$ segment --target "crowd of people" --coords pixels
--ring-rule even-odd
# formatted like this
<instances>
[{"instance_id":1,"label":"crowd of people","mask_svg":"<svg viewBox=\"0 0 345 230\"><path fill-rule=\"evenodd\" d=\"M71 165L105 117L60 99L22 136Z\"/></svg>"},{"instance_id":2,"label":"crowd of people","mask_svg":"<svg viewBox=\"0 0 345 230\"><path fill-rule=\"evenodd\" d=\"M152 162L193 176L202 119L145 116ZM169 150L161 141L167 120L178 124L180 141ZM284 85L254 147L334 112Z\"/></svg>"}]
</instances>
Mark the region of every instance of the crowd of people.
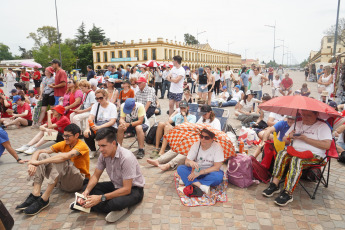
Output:
<instances>
[{"instance_id":1,"label":"crowd of people","mask_svg":"<svg viewBox=\"0 0 345 230\"><path fill-rule=\"evenodd\" d=\"M35 87L30 92L30 78L23 69L21 82L17 82L10 69L7 75L7 96L2 92L0 99L1 124L0 133L0 156L6 150L21 164L27 162L20 159L17 153L23 152L32 156L28 163L28 176L33 182L33 189L24 202L18 205L18 209L29 215L35 215L49 205L49 199L54 188L58 187L67 192L83 191L85 199L80 205L96 212L107 213L106 220L113 223L127 213L129 208L143 200L145 180L137 159L142 159L145 155L145 138L151 127L148 119L161 113L159 101L167 97L169 101L169 119L165 122L159 122L154 133L155 147L146 162L163 170L176 169L185 186L191 185L205 194L210 194L210 186L218 185L223 181L224 172L220 169L225 159L222 147L215 140L215 133L205 128L200 133L200 140L193 144L187 156L168 150L169 144L164 136L177 126L184 123L206 124L213 129L223 131L220 123L211 107L220 107L235 106L235 116L245 126L255 128L263 143L272 138L274 132L279 133L279 141L285 141L287 145L294 139L293 146L299 152L311 150L313 157L306 160L287 154L286 150L279 152L275 159L272 181L262 195L269 197L276 193L281 193L275 200L276 204L284 206L293 200L292 194L297 184L304 166L321 160L330 146L332 135L330 128L319 119L316 111L302 111L300 119L293 128L294 117L288 117L259 109L257 105L278 96L295 95L310 96L310 91L306 83L299 89L293 92L293 81L282 67L266 69L253 65L248 69L244 67L236 75L228 65L223 73L219 68L213 70L208 66L192 70L182 67L182 57L176 55L173 59L173 67L152 68L143 66L136 66L123 70L112 65L102 74L94 72L91 65L87 67L87 79L78 81L67 76L59 60L54 59L41 76L37 68L33 76ZM11 146L6 130L10 127L17 128L28 126L40 131L27 143L15 150ZM338 109L328 88L332 78L327 69L319 79L320 87L323 86L320 100ZM135 154L122 146L124 138L136 137L139 148ZM188 110L191 103L200 104L199 119ZM283 192L280 192L279 183L286 168L289 168ZM344 142L345 124L336 130L340 140ZM97 157L97 164L94 172L90 174L90 159ZM111 181L98 182L105 169ZM262 89L265 84L272 88L272 95L262 93ZM50 140L57 142L46 149L38 149ZM258 157L262 150L262 143L254 152L254 157ZM42 193L42 184L45 179L48 183L46 190ZM344 151L345 144L340 144L339 151ZM74 202L69 207L76 211Z\"/></svg>"}]
</instances>

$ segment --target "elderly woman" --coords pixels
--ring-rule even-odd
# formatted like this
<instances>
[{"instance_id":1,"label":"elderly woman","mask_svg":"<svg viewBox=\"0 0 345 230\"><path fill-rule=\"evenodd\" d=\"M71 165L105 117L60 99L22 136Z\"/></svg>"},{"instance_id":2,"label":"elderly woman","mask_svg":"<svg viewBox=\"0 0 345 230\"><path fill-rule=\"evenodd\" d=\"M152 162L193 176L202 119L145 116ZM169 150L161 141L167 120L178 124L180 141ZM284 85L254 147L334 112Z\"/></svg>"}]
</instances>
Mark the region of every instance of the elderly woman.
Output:
<instances>
[{"instance_id":1,"label":"elderly woman","mask_svg":"<svg viewBox=\"0 0 345 230\"><path fill-rule=\"evenodd\" d=\"M97 102L96 101L95 96L95 92L91 89L91 85L88 81L84 80L82 80L78 83L80 88L83 93L83 97L81 105L70 114L70 118L71 122L77 125L81 128L81 121L85 122L84 124L86 123L90 113L92 105Z\"/></svg>"},{"instance_id":2,"label":"elderly woman","mask_svg":"<svg viewBox=\"0 0 345 230\"><path fill-rule=\"evenodd\" d=\"M79 84L76 80L68 79L67 84L67 90L63 97L62 97L58 100L62 100L63 102L63 106L64 106L66 111L65 113L68 118L70 117L70 115L74 110L75 109L79 107L82 102L83 93L82 92L79 88Z\"/></svg>"},{"instance_id":3,"label":"elderly woman","mask_svg":"<svg viewBox=\"0 0 345 230\"><path fill-rule=\"evenodd\" d=\"M223 180L224 172L220 170L222 163L224 160L224 155L223 150L219 143L214 142L215 134L210 131L206 129L203 129L200 134L200 141L196 142L191 148L186 158L185 165L181 165L177 168L177 172L186 186L193 185L201 189L204 193L209 194L210 190L210 186L216 186L220 184Z\"/></svg>"}]
</instances>

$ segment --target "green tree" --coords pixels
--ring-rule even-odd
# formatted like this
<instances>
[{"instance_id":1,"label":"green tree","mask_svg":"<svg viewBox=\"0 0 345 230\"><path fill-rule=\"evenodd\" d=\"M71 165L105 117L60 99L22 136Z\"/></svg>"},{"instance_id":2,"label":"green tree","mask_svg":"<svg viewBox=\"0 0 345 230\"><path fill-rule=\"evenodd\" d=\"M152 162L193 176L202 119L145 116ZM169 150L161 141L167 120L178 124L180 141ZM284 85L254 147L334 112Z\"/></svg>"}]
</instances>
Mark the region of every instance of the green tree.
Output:
<instances>
[{"instance_id":1,"label":"green tree","mask_svg":"<svg viewBox=\"0 0 345 230\"><path fill-rule=\"evenodd\" d=\"M184 35L184 40L186 44L190 45L199 44L199 41L192 35L188 33L187 33L185 34Z\"/></svg>"},{"instance_id":2,"label":"green tree","mask_svg":"<svg viewBox=\"0 0 345 230\"><path fill-rule=\"evenodd\" d=\"M59 36L58 35L58 33L55 27L49 26L45 26L38 28L36 33L32 32L31 32L27 38L30 38L34 40L35 44L34 43L35 49L39 49L42 46L46 45L50 47L57 43L58 43L58 39L60 36L60 41L61 39L61 32Z\"/></svg>"},{"instance_id":3,"label":"green tree","mask_svg":"<svg viewBox=\"0 0 345 230\"><path fill-rule=\"evenodd\" d=\"M77 51L78 63L78 67L85 75L86 73L86 66L88 65L92 65L93 67L93 61L92 44L90 43L86 44L83 44L79 46Z\"/></svg>"},{"instance_id":4,"label":"green tree","mask_svg":"<svg viewBox=\"0 0 345 230\"><path fill-rule=\"evenodd\" d=\"M59 56L59 45L54 43L51 47L47 45L43 45L38 49L33 51L33 56L36 62L40 63L43 67L46 67L50 65L49 63L52 59L60 57ZM68 71L72 70L75 66L76 61L76 57L69 45L63 43L61 46L62 66L64 70L68 70Z\"/></svg>"},{"instance_id":5,"label":"green tree","mask_svg":"<svg viewBox=\"0 0 345 230\"><path fill-rule=\"evenodd\" d=\"M279 66L275 61L269 60L271 61L267 63L266 66L269 67L278 67Z\"/></svg>"},{"instance_id":6,"label":"green tree","mask_svg":"<svg viewBox=\"0 0 345 230\"><path fill-rule=\"evenodd\" d=\"M106 43L110 40L105 37L105 33L103 29L99 27L96 27L94 23L93 26L91 30L89 30L88 35L89 38L91 43L99 43L101 42Z\"/></svg>"},{"instance_id":7,"label":"green tree","mask_svg":"<svg viewBox=\"0 0 345 230\"><path fill-rule=\"evenodd\" d=\"M340 18L338 24L338 30L337 43L343 45L341 46L345 46L345 18ZM335 33L336 25L332 25L329 29L325 31L325 34L329 36L335 36Z\"/></svg>"},{"instance_id":8,"label":"green tree","mask_svg":"<svg viewBox=\"0 0 345 230\"><path fill-rule=\"evenodd\" d=\"M308 63L308 59L310 58L306 59L302 62L300 63L300 67L304 68Z\"/></svg>"},{"instance_id":9,"label":"green tree","mask_svg":"<svg viewBox=\"0 0 345 230\"><path fill-rule=\"evenodd\" d=\"M12 60L13 58L12 54L9 50L11 49L8 46L2 43L0 43L0 60Z\"/></svg>"},{"instance_id":10,"label":"green tree","mask_svg":"<svg viewBox=\"0 0 345 230\"><path fill-rule=\"evenodd\" d=\"M85 29L85 25L83 21L82 24L80 26L77 30L77 35L76 33L75 38L77 45L79 45L86 44L90 42L89 39L88 35L87 34Z\"/></svg>"},{"instance_id":11,"label":"green tree","mask_svg":"<svg viewBox=\"0 0 345 230\"><path fill-rule=\"evenodd\" d=\"M19 50L21 53L20 58L23 59L32 59L33 57L32 50L25 50L27 49L20 47L22 46L19 46Z\"/></svg>"},{"instance_id":12,"label":"green tree","mask_svg":"<svg viewBox=\"0 0 345 230\"><path fill-rule=\"evenodd\" d=\"M76 56L77 53L78 45L77 46L77 41L78 40L74 39L67 38L66 40L65 38L64 44L68 45Z\"/></svg>"}]
</instances>

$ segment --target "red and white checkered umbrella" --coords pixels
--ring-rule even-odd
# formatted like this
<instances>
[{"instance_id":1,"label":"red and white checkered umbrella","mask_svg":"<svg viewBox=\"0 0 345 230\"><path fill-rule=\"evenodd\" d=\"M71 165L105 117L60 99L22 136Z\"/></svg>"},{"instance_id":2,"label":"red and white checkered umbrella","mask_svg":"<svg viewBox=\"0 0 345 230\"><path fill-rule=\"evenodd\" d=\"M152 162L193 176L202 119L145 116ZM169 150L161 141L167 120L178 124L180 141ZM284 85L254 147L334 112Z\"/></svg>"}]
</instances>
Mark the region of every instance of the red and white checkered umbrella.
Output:
<instances>
[{"instance_id":1,"label":"red and white checkered umbrella","mask_svg":"<svg viewBox=\"0 0 345 230\"><path fill-rule=\"evenodd\" d=\"M232 156L236 156L235 150L233 145L230 139L227 134L221 131L215 129L205 124L195 124L186 122L173 128L168 134L164 135L164 138L166 138L172 150L183 155L187 155L193 144L200 140L200 134L203 129L207 129L215 134L215 141L219 143L223 149L224 157L226 159Z\"/></svg>"},{"instance_id":2,"label":"red and white checkered umbrella","mask_svg":"<svg viewBox=\"0 0 345 230\"><path fill-rule=\"evenodd\" d=\"M145 66L150 67L159 67L160 65L157 61L153 60L150 60L145 63L144 64Z\"/></svg>"},{"instance_id":3,"label":"red and white checkered umbrella","mask_svg":"<svg viewBox=\"0 0 345 230\"><path fill-rule=\"evenodd\" d=\"M173 63L171 62L169 63L161 63L160 66L166 68L169 66L171 69L173 67Z\"/></svg>"}]
</instances>

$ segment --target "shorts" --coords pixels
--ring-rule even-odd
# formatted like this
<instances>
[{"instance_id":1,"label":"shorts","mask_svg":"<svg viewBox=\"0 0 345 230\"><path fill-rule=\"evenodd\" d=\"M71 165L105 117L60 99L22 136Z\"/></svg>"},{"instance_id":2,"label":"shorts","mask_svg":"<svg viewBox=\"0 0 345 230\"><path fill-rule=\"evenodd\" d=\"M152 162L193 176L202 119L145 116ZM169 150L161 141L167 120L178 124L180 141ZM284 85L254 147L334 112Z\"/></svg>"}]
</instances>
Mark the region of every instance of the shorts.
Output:
<instances>
[{"instance_id":1,"label":"shorts","mask_svg":"<svg viewBox=\"0 0 345 230\"><path fill-rule=\"evenodd\" d=\"M31 120L27 120L28 124L28 126L32 126L33 121Z\"/></svg>"},{"instance_id":2,"label":"shorts","mask_svg":"<svg viewBox=\"0 0 345 230\"><path fill-rule=\"evenodd\" d=\"M268 77L269 80L273 80L273 74L271 75L270 73Z\"/></svg>"},{"instance_id":3,"label":"shorts","mask_svg":"<svg viewBox=\"0 0 345 230\"><path fill-rule=\"evenodd\" d=\"M173 100L178 102L182 100L183 93L175 93L169 92L169 100Z\"/></svg>"},{"instance_id":4,"label":"shorts","mask_svg":"<svg viewBox=\"0 0 345 230\"><path fill-rule=\"evenodd\" d=\"M39 80L34 80L35 88L40 88L41 82L43 81Z\"/></svg>"},{"instance_id":5,"label":"shorts","mask_svg":"<svg viewBox=\"0 0 345 230\"><path fill-rule=\"evenodd\" d=\"M135 127L128 127L126 131L124 132L127 133L136 133ZM145 124L142 124L142 126L144 133L148 130L149 126Z\"/></svg>"},{"instance_id":6,"label":"shorts","mask_svg":"<svg viewBox=\"0 0 345 230\"><path fill-rule=\"evenodd\" d=\"M200 84L202 85L199 84L198 88L198 92L201 93L207 93L208 92L208 88L206 88L206 86L205 88L206 84ZM204 90L202 87L205 87Z\"/></svg>"},{"instance_id":7,"label":"shorts","mask_svg":"<svg viewBox=\"0 0 345 230\"><path fill-rule=\"evenodd\" d=\"M211 91L212 85L208 85L208 92L213 92L214 90L213 88Z\"/></svg>"},{"instance_id":8,"label":"shorts","mask_svg":"<svg viewBox=\"0 0 345 230\"><path fill-rule=\"evenodd\" d=\"M43 94L42 97L42 106L49 106L47 105L54 106L55 104L55 98L52 94L52 96L50 96L47 94Z\"/></svg>"}]
</instances>

